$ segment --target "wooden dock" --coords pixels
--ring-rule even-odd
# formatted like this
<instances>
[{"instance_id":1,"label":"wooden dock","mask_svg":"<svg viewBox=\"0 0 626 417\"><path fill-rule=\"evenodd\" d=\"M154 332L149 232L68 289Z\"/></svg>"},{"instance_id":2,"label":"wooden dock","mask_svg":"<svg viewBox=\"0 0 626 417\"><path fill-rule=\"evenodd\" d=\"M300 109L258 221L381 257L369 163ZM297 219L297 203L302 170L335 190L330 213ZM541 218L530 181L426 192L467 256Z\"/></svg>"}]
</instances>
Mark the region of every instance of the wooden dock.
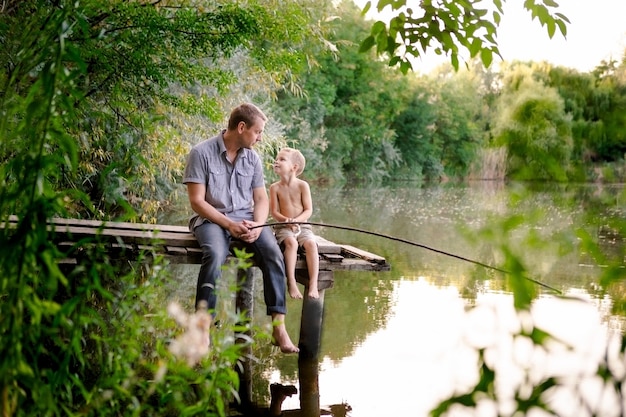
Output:
<instances>
[{"instance_id":1,"label":"wooden dock","mask_svg":"<svg viewBox=\"0 0 626 417\"><path fill-rule=\"evenodd\" d=\"M135 259L141 254L155 254L164 256L171 263L200 264L202 253L197 241L186 226L88 220L60 218L51 218L48 224L54 240L60 248L68 252L70 248L74 248L73 253L79 254L81 245L85 246L97 244L106 246L108 253L113 257L128 259ZM349 245L338 244L317 236L320 259L320 270L338 271L343 270L372 271L390 271L390 266L383 257ZM297 260L296 270L306 270L306 263L303 256ZM10 226L17 225L17 218L11 216ZM76 259L68 258L63 262L75 264Z\"/></svg>"}]
</instances>

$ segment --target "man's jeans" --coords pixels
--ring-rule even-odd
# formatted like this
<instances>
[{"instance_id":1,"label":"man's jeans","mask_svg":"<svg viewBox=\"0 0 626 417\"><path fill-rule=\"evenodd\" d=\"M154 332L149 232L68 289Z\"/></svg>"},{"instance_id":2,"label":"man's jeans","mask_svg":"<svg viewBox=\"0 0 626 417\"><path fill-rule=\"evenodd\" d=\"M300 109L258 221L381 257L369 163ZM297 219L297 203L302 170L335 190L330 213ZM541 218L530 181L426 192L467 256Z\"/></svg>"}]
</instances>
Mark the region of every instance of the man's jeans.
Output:
<instances>
[{"instance_id":1,"label":"man's jeans","mask_svg":"<svg viewBox=\"0 0 626 417\"><path fill-rule=\"evenodd\" d=\"M202 262L198 278L196 297L196 309L201 300L207 301L209 310L214 311L217 303L217 299L215 291L217 278L221 276L222 266L230 252L230 244L233 239L227 231L218 225L210 222L205 222L196 228L193 232L203 251ZM263 273L264 295L268 316L273 313L286 314L286 287L283 254L270 228L264 226L259 237L254 243L241 242L248 252L254 254L254 260Z\"/></svg>"}]
</instances>

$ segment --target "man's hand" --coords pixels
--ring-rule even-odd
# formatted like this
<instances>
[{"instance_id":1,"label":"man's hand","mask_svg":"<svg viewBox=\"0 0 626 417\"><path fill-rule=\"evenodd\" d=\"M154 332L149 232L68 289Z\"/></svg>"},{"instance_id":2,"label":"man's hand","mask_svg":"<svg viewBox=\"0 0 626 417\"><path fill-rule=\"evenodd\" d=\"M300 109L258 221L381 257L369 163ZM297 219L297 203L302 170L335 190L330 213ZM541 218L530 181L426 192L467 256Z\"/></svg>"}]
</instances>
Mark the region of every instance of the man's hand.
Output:
<instances>
[{"instance_id":1,"label":"man's hand","mask_svg":"<svg viewBox=\"0 0 626 417\"><path fill-rule=\"evenodd\" d=\"M247 237L250 231L246 225L242 222L233 222L228 226L228 231L233 238L236 238L246 242L248 242Z\"/></svg>"},{"instance_id":2,"label":"man's hand","mask_svg":"<svg viewBox=\"0 0 626 417\"><path fill-rule=\"evenodd\" d=\"M261 231L262 231L262 227L254 227L256 226L260 226L263 224L252 221L243 220L241 224L246 228L246 232L242 234L242 235L238 238L247 243L251 243L256 241L260 235Z\"/></svg>"}]
</instances>

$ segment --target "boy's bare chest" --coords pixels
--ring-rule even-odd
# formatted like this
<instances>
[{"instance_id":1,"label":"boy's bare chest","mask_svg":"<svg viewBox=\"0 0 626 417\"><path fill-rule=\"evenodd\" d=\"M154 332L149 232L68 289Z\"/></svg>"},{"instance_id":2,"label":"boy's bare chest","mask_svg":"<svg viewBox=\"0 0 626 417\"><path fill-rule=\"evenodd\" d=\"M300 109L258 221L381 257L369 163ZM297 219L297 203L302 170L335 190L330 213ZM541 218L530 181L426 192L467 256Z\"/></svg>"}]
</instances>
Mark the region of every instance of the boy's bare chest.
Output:
<instances>
[{"instance_id":1,"label":"boy's bare chest","mask_svg":"<svg viewBox=\"0 0 626 417\"><path fill-rule=\"evenodd\" d=\"M292 206L300 206L302 203L302 195L300 189L297 187L281 187L278 191L278 197L279 201L283 204L288 204Z\"/></svg>"}]
</instances>

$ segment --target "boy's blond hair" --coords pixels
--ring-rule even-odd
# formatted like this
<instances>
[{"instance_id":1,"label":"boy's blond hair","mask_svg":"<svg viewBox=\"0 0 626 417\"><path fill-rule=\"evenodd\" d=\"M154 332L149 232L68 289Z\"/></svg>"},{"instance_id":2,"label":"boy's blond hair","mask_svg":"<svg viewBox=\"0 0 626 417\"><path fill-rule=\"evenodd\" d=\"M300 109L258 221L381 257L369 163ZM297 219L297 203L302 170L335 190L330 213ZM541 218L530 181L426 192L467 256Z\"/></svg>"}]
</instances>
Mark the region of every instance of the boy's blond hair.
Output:
<instances>
[{"instance_id":1,"label":"boy's blond hair","mask_svg":"<svg viewBox=\"0 0 626 417\"><path fill-rule=\"evenodd\" d=\"M305 167L306 163L305 157L303 155L299 150L287 147L280 149L288 154L291 162L295 164L298 168L296 172L296 176L299 176L303 171Z\"/></svg>"}]
</instances>

